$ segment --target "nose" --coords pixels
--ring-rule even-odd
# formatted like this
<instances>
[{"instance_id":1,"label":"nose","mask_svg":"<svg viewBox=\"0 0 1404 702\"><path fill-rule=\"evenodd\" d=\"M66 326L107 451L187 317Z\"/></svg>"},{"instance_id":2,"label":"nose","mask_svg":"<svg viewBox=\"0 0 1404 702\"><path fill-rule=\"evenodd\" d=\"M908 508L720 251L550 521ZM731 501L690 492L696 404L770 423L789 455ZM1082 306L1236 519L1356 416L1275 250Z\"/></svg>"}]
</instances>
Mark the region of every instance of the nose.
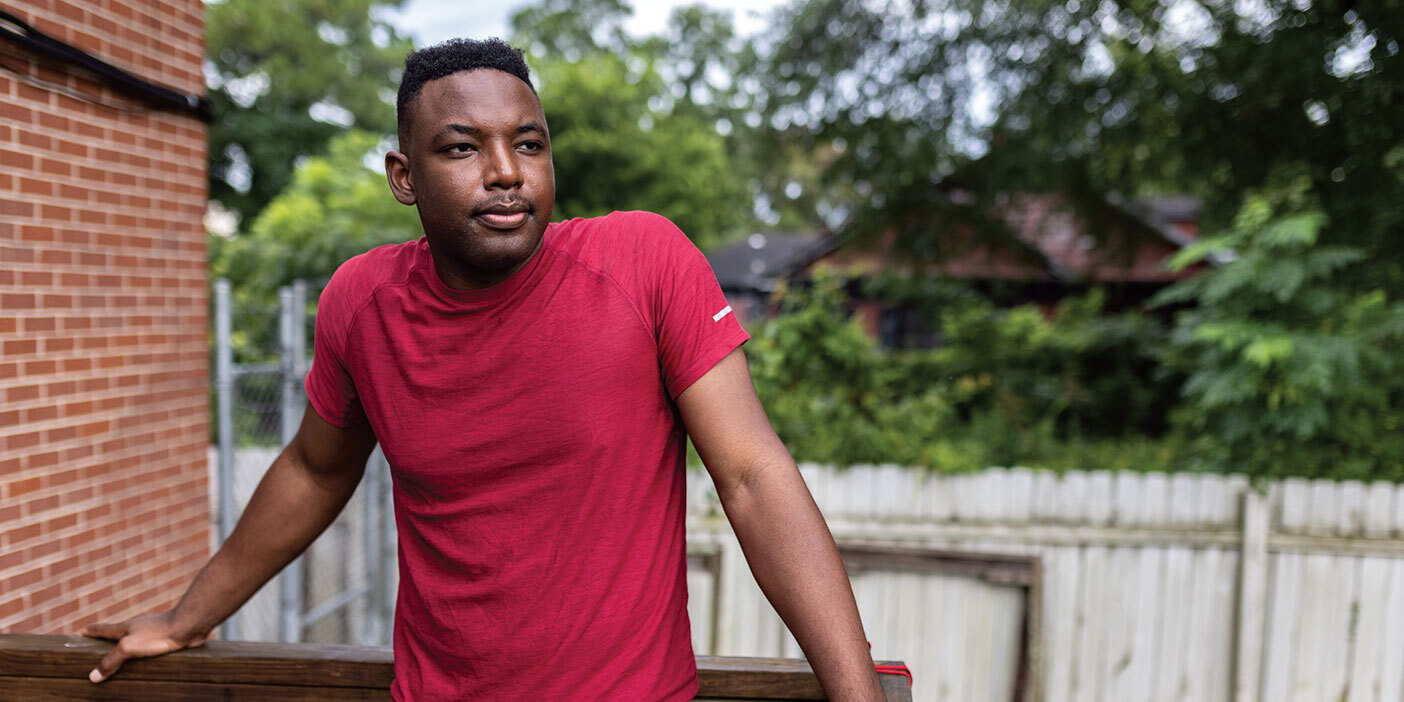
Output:
<instances>
[{"instance_id":1,"label":"nose","mask_svg":"<svg viewBox=\"0 0 1404 702\"><path fill-rule=\"evenodd\" d=\"M508 144L495 144L486 151L487 158L483 159L484 165L483 181L485 189L515 189L521 186L521 170L516 162L516 155Z\"/></svg>"}]
</instances>

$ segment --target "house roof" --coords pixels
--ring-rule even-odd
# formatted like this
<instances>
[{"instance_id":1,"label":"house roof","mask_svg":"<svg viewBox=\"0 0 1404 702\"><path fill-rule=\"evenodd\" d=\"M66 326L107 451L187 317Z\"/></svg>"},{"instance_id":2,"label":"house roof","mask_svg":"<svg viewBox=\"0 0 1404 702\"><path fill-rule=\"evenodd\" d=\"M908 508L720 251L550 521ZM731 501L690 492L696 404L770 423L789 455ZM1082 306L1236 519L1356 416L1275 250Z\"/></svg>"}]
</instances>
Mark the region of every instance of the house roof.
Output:
<instances>
[{"instance_id":1,"label":"house roof","mask_svg":"<svg viewBox=\"0 0 1404 702\"><path fill-rule=\"evenodd\" d=\"M706 256L723 290L769 293L774 290L777 281L789 277L813 261L833 251L839 245L839 237L826 233L753 233L745 239L715 249Z\"/></svg>"},{"instance_id":2,"label":"house roof","mask_svg":"<svg viewBox=\"0 0 1404 702\"><path fill-rule=\"evenodd\" d=\"M1190 274L1165 270L1164 259L1197 238L1198 199L1180 194L1125 201L1113 195L1107 199L1112 223L1104 237L1087 235L1076 217L1057 195L1024 194L1011 197L1003 209L1003 218L1015 236L1014 249L978 244L929 268L935 274L959 279L1124 282L1171 282ZM880 251L842 251L843 237L830 233L801 233L752 234L748 239L716 249L707 256L724 291L772 292L778 280L795 275L821 259L864 269L884 266L892 261Z\"/></svg>"}]
</instances>

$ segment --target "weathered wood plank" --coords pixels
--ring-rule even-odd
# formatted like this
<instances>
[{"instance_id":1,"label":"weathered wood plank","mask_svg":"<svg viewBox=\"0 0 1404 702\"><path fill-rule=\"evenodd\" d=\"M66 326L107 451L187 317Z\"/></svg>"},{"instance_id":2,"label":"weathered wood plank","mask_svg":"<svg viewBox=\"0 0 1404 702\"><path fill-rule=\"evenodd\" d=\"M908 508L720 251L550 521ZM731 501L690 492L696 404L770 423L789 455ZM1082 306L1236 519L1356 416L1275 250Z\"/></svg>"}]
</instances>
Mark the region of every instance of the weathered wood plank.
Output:
<instances>
[{"instance_id":1,"label":"weathered wood plank","mask_svg":"<svg viewBox=\"0 0 1404 702\"><path fill-rule=\"evenodd\" d=\"M1306 480L1298 478L1289 478L1281 483L1281 520L1277 530L1290 534L1299 534L1305 532L1310 518L1310 485Z\"/></svg>"},{"instance_id":2,"label":"weathered wood plank","mask_svg":"<svg viewBox=\"0 0 1404 702\"><path fill-rule=\"evenodd\" d=\"M790 659L710 657L698 656L698 664L700 689L699 696L705 698L784 700L824 700L823 692L807 663ZM897 675L879 675L889 700L911 700L906 677ZM893 661L878 661L883 665L901 665Z\"/></svg>"},{"instance_id":3,"label":"weathered wood plank","mask_svg":"<svg viewBox=\"0 0 1404 702\"><path fill-rule=\"evenodd\" d=\"M1160 702L1169 702L1180 699L1180 692L1185 686L1184 671L1189 643L1188 616L1192 606L1192 599L1190 564L1192 552L1187 548L1173 547L1165 550L1165 575L1159 612L1160 650L1183 653L1162 659L1153 672L1151 699Z\"/></svg>"},{"instance_id":4,"label":"weathered wood plank","mask_svg":"<svg viewBox=\"0 0 1404 702\"><path fill-rule=\"evenodd\" d=\"M1094 652L1100 660L1100 676L1102 680L1102 700L1128 700L1126 673L1133 658L1131 628L1133 593L1141 587L1137 570L1133 565L1133 550L1124 548L1111 548L1107 554L1107 571L1114 583L1105 589L1099 621L1094 622L1105 631L1101 649Z\"/></svg>"},{"instance_id":5,"label":"weathered wood plank","mask_svg":"<svg viewBox=\"0 0 1404 702\"><path fill-rule=\"evenodd\" d=\"M1337 533L1342 536L1355 536L1363 533L1365 526L1366 488L1363 483L1354 480L1341 482L1339 486L1339 509L1337 527Z\"/></svg>"},{"instance_id":6,"label":"weathered wood plank","mask_svg":"<svg viewBox=\"0 0 1404 702\"><path fill-rule=\"evenodd\" d=\"M1266 499L1249 488L1242 494L1242 520L1243 538L1240 550L1240 571L1238 576L1236 641L1234 659L1236 663L1233 700L1237 702L1257 702L1262 671L1268 578L1268 559L1269 513Z\"/></svg>"},{"instance_id":7,"label":"weathered wood plank","mask_svg":"<svg viewBox=\"0 0 1404 702\"><path fill-rule=\"evenodd\" d=\"M1357 600L1358 616L1350 646L1349 690L1351 702L1388 702L1394 697L1382 695L1380 687L1382 667L1386 662L1382 652L1384 648L1385 629L1390 625L1386 609L1389 599L1390 560L1367 558L1360 563L1359 596Z\"/></svg>"},{"instance_id":8,"label":"weathered wood plank","mask_svg":"<svg viewBox=\"0 0 1404 702\"><path fill-rule=\"evenodd\" d=\"M1095 702L1101 699L1102 680L1101 657L1104 653L1105 619L1104 609L1109 572L1106 564L1107 548L1098 546L1090 546L1083 550L1082 565L1083 577L1081 578L1077 617L1078 627L1072 686L1070 695L1071 699Z\"/></svg>"},{"instance_id":9,"label":"weathered wood plank","mask_svg":"<svg viewBox=\"0 0 1404 702\"><path fill-rule=\"evenodd\" d=\"M385 702L390 696L387 688L280 686L223 683L173 682L114 678L99 685L94 685L85 678L2 677L0 681L0 701L54 701L75 702L88 700L107 702L187 702L191 700L217 700L233 702L322 702L329 700L352 702Z\"/></svg>"},{"instance_id":10,"label":"weathered wood plank","mask_svg":"<svg viewBox=\"0 0 1404 702\"><path fill-rule=\"evenodd\" d=\"M1365 500L1363 534L1368 538L1388 538L1391 533L1391 511L1394 485L1381 481L1377 481L1370 484L1366 492Z\"/></svg>"},{"instance_id":11,"label":"weathered wood plank","mask_svg":"<svg viewBox=\"0 0 1404 702\"><path fill-rule=\"evenodd\" d=\"M388 688L393 677L392 651L385 647L211 641L206 645L167 656L129 661L121 671L122 678L130 680L323 687L343 687ZM113 644L109 642L80 636L9 634L0 636L0 674L85 680L88 673Z\"/></svg>"},{"instance_id":12,"label":"weathered wood plank","mask_svg":"<svg viewBox=\"0 0 1404 702\"><path fill-rule=\"evenodd\" d=\"M1339 484L1329 481L1318 480L1310 483L1309 520L1307 524L1307 534L1319 536L1338 535L1341 507L1341 494Z\"/></svg>"},{"instance_id":13,"label":"weathered wood plank","mask_svg":"<svg viewBox=\"0 0 1404 702\"><path fill-rule=\"evenodd\" d=\"M1044 570L1043 605L1041 610L1046 613L1043 628L1043 645L1042 652L1045 702L1069 702L1073 699L1071 691L1071 673L1075 660L1077 625L1076 620L1081 571L1080 562L1080 549L1073 547L1045 547L1040 554Z\"/></svg>"},{"instance_id":14,"label":"weathered wood plank","mask_svg":"<svg viewBox=\"0 0 1404 702\"><path fill-rule=\"evenodd\" d=\"M1164 549L1157 548L1135 549L1139 588L1135 593L1133 617L1128 624L1133 633L1131 648L1132 656L1123 686L1126 696L1121 698L1130 701L1147 700L1153 687L1154 671L1162 659L1157 627L1164 580Z\"/></svg>"},{"instance_id":15,"label":"weathered wood plank","mask_svg":"<svg viewBox=\"0 0 1404 702\"><path fill-rule=\"evenodd\" d=\"M1105 526L1111 523L1113 509L1112 505L1113 483L1111 473L1104 471L1092 472L1088 477L1085 509L1088 522L1094 526Z\"/></svg>"},{"instance_id":16,"label":"weathered wood plank","mask_svg":"<svg viewBox=\"0 0 1404 702\"><path fill-rule=\"evenodd\" d=\"M1300 615L1302 566L1303 556L1296 554L1279 554L1270 558L1268 619L1265 640L1274 643L1266 648L1260 702L1275 702L1288 700L1292 689L1292 672L1295 664Z\"/></svg>"},{"instance_id":17,"label":"weathered wood plank","mask_svg":"<svg viewBox=\"0 0 1404 702\"><path fill-rule=\"evenodd\" d=\"M106 699L150 701L204 699L265 700L384 700L394 674L390 648L212 641L202 647L155 658L130 660L115 678L96 686L85 679L97 660L111 648L111 643L75 636L0 634L0 699ZM777 700L823 699L822 690L807 662L790 659L698 656L697 661L702 697ZM905 676L881 675L889 700L911 700ZM896 661L879 661L885 665L902 665Z\"/></svg>"},{"instance_id":18,"label":"weathered wood plank","mask_svg":"<svg viewBox=\"0 0 1404 702\"><path fill-rule=\"evenodd\" d=\"M1389 565L1388 592L1384 610L1384 635L1382 643L1377 654L1381 660L1381 672L1379 680L1378 700L1397 700L1404 699L1404 626L1398 626L1397 622L1404 622L1404 560L1394 558Z\"/></svg>"}]
</instances>

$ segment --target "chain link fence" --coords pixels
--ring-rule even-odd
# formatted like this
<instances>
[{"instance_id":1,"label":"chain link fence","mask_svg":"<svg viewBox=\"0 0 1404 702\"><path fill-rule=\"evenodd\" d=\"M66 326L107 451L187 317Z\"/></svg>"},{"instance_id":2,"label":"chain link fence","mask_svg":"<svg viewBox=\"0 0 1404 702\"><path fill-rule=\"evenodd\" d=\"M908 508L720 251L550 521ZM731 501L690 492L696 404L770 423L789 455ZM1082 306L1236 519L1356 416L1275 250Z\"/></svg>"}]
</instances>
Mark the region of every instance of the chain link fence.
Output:
<instances>
[{"instance_id":1,"label":"chain link fence","mask_svg":"<svg viewBox=\"0 0 1404 702\"><path fill-rule=\"evenodd\" d=\"M301 281L280 290L276 304L234 294L227 280L215 281L213 354L216 444L211 459L211 492L214 503L216 546L228 537L262 477L296 431L307 403L303 383L310 361L310 347L317 292ZM368 463L361 485L338 517L307 551L267 584L224 624L223 638L237 640L390 645L396 581L395 531L388 466L378 448Z\"/></svg>"}]
</instances>

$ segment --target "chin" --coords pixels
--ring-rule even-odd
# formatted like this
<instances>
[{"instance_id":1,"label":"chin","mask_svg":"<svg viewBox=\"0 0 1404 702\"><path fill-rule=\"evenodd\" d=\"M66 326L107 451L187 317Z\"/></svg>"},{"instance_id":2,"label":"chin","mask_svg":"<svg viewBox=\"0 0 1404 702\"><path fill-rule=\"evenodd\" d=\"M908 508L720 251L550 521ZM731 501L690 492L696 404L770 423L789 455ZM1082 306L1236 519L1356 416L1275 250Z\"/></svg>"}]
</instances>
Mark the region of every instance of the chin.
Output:
<instances>
[{"instance_id":1,"label":"chin","mask_svg":"<svg viewBox=\"0 0 1404 702\"><path fill-rule=\"evenodd\" d=\"M493 232L487 237L475 237L460 248L464 262L475 268L487 271L503 271L518 266L531 257L536 250L544 233L531 227L524 226L521 230L509 232Z\"/></svg>"}]
</instances>

